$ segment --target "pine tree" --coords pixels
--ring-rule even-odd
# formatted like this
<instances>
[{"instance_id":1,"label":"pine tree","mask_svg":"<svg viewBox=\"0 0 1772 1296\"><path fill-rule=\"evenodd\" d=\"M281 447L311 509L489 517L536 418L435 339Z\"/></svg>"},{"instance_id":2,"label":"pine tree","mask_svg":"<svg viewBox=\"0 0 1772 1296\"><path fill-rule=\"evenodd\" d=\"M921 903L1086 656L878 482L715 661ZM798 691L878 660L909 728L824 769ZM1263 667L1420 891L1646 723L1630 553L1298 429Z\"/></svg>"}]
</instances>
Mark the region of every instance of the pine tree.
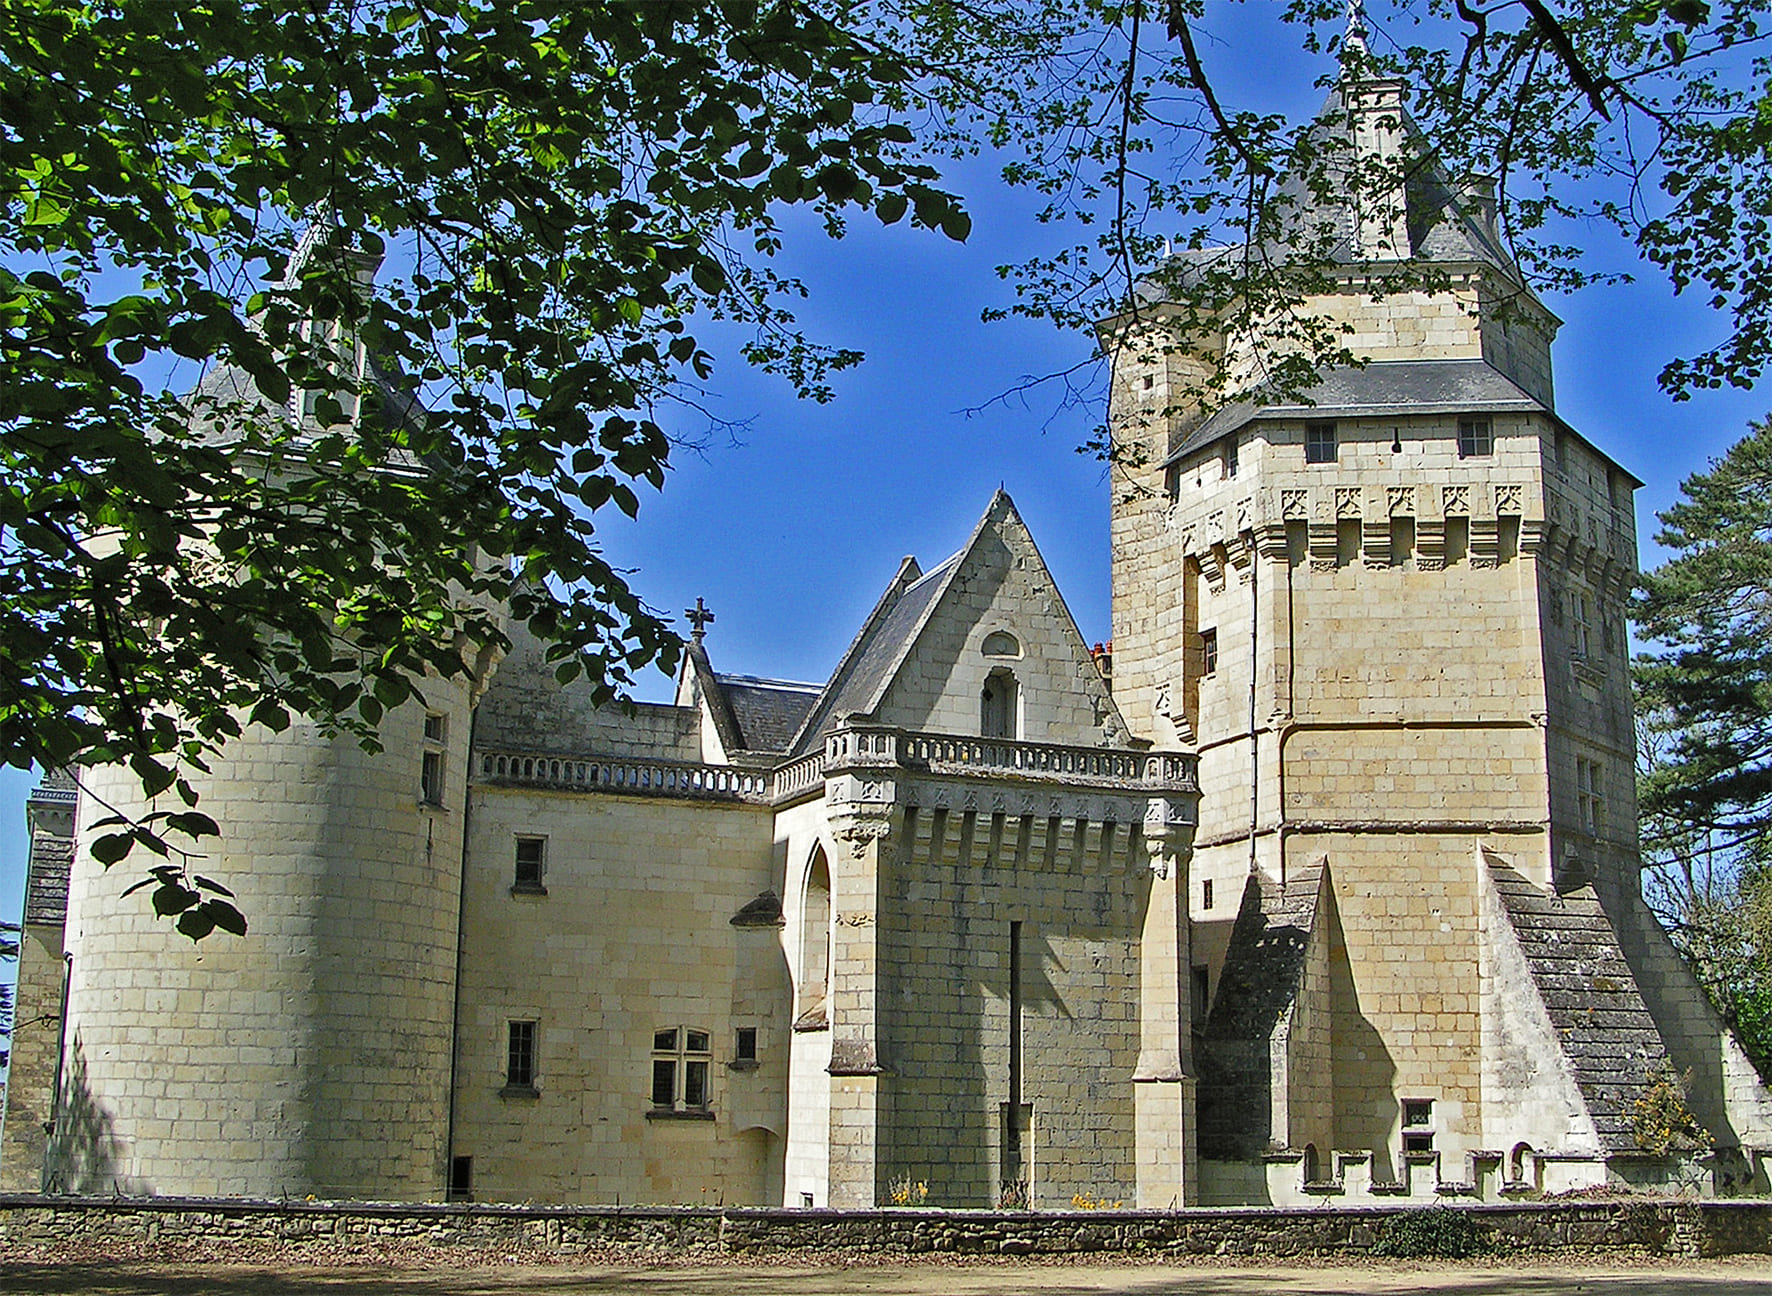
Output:
<instances>
[{"instance_id":1,"label":"pine tree","mask_svg":"<svg viewBox=\"0 0 1772 1296\"><path fill-rule=\"evenodd\" d=\"M1681 500L1662 513L1658 541L1676 555L1643 578L1635 612L1638 627L1658 650L1638 657L1634 670L1643 739L1639 790L1646 893L1727 1021L1734 1025L1763 1074L1772 1075L1772 707L1772 423L1762 422L1710 469L1683 482Z\"/></svg>"}]
</instances>

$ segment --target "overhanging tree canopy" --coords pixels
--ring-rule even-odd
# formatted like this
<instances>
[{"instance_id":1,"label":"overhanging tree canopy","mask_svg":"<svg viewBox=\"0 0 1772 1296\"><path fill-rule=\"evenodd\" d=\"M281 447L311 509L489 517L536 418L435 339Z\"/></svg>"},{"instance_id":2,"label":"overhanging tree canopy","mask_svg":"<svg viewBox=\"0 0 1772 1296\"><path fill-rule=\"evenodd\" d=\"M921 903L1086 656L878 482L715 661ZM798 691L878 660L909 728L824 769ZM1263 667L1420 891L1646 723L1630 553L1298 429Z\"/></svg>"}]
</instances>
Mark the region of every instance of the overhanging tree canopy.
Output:
<instances>
[{"instance_id":1,"label":"overhanging tree canopy","mask_svg":"<svg viewBox=\"0 0 1772 1296\"><path fill-rule=\"evenodd\" d=\"M931 157L995 148L1007 180L1041 192L1060 247L1006 273L1019 291L1011 309L1086 330L1149 282L1176 301L1177 347L1230 325L1273 327L1322 279L1326 247L1287 222L1298 192L1324 192L1340 174L1305 126L1226 103L1215 93L1205 0L656 0L0 0L0 168L8 179L0 268L0 730L12 764L128 761L150 793L180 792L182 810L126 829L108 849L167 848L161 829L210 831L181 773L249 722L280 726L297 711L372 743L375 723L427 674L457 675L501 636L488 607L500 599L609 695L676 640L595 550L595 511L638 508L637 483L662 481L670 446L660 409L712 363L695 330L707 318L750 325L748 356L820 399L828 372L858 358L804 339L787 309L801 287L771 260L784 246L780 208L811 207L832 234L861 212L966 237L970 220L938 185ZM1340 0L1295 0L1279 11L1334 76L1400 76L1424 145L1393 165L1500 178L1502 224L1528 281L1568 287L1592 276L1554 223L1590 214L1619 226L1681 283L1703 285L1737 323L1729 343L1668 372L1674 388L1755 377L1772 342L1766 296L1764 70L1741 62L1762 38L1748 2L1470 6L1374 7L1352 27ZM1302 363L1274 369L1295 387L1323 364L1354 361L1337 330L1307 324L1277 337ZM190 908L200 899L169 864L158 902ZM1374 290L1407 287L1418 268L1385 265ZM1218 256L1165 261L1165 241Z\"/></svg>"}]
</instances>

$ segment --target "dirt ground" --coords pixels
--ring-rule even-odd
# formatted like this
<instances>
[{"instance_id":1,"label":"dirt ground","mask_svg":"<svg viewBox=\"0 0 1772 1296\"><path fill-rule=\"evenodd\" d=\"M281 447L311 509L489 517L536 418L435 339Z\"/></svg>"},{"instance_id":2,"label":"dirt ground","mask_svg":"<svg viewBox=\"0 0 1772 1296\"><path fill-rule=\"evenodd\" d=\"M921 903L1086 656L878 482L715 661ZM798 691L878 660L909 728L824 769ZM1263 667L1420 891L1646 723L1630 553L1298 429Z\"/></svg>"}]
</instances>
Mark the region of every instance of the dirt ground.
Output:
<instances>
[{"instance_id":1,"label":"dirt ground","mask_svg":"<svg viewBox=\"0 0 1772 1296\"><path fill-rule=\"evenodd\" d=\"M1022 1293L1064 1296L1403 1296L1415 1293L1450 1293L1459 1296L1659 1296L1670 1291L1705 1296L1772 1296L1772 1256L1672 1264L1662 1257L1633 1264L1609 1257L1534 1264L1500 1262L1276 1265L981 1262L791 1265L737 1262L716 1266L504 1263L439 1255L333 1266L295 1261L243 1264L202 1261L30 1260L0 1257L0 1292L12 1296L626 1296L1010 1296Z\"/></svg>"}]
</instances>

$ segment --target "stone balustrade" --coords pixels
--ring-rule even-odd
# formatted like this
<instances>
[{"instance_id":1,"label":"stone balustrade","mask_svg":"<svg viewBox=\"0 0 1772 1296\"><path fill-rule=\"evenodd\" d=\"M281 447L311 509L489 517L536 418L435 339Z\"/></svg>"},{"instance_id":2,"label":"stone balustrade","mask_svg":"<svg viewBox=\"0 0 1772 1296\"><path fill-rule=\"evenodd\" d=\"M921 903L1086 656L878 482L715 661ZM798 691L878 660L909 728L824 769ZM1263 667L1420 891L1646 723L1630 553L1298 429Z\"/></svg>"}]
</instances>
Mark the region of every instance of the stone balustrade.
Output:
<instances>
[{"instance_id":1,"label":"stone balustrade","mask_svg":"<svg viewBox=\"0 0 1772 1296\"><path fill-rule=\"evenodd\" d=\"M769 770L656 759L586 755L565 756L482 749L474 755L477 782L565 791L774 804L799 798L820 787L828 774L837 770L896 768L943 775L1026 780L1136 792L1192 794L1198 791L1195 757L1181 753L1156 753L907 731L881 726L851 725L830 733L822 750Z\"/></svg>"}]
</instances>

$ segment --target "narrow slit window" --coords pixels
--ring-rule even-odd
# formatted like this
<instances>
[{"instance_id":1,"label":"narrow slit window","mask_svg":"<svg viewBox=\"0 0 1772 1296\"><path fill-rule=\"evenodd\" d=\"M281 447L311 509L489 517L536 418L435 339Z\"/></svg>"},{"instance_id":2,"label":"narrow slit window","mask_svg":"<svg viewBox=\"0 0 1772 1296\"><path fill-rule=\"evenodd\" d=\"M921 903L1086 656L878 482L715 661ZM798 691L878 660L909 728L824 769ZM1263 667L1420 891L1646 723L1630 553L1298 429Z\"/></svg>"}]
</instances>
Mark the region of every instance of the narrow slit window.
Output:
<instances>
[{"instance_id":1,"label":"narrow slit window","mask_svg":"<svg viewBox=\"0 0 1772 1296\"><path fill-rule=\"evenodd\" d=\"M523 1021L508 1022L506 1086L512 1089L526 1090L535 1088L536 1066L536 1021Z\"/></svg>"},{"instance_id":2,"label":"narrow slit window","mask_svg":"<svg viewBox=\"0 0 1772 1296\"><path fill-rule=\"evenodd\" d=\"M1218 636L1215 627L1200 631L1201 663L1202 676L1211 676L1215 674L1218 667L1219 653Z\"/></svg>"}]
</instances>

